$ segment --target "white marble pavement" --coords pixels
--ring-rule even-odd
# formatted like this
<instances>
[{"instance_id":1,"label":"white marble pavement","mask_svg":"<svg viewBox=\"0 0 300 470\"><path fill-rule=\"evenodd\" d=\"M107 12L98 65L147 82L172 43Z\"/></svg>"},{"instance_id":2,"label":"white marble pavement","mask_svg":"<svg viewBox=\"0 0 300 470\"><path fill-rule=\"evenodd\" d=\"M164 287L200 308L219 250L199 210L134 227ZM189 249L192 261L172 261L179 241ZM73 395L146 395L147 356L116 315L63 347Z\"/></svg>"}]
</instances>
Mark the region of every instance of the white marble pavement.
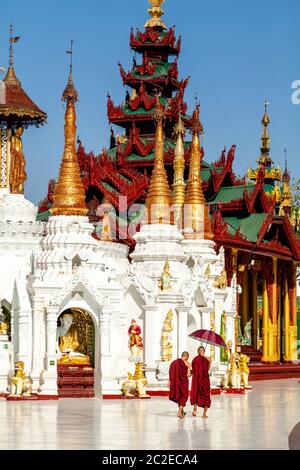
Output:
<instances>
[{"instance_id":1,"label":"white marble pavement","mask_svg":"<svg viewBox=\"0 0 300 470\"><path fill-rule=\"evenodd\" d=\"M300 420L300 382L296 379L269 381L253 383L253 390L245 396L237 395L217 396L213 397L210 419L204 422L201 417L193 418L188 407L188 414L184 422L176 417L176 406L164 398L154 398L150 400L138 401L87 399L78 400L66 399L50 402L10 402L0 399L0 449L111 449L161 449L165 450L186 449L288 449L288 435Z\"/></svg>"}]
</instances>

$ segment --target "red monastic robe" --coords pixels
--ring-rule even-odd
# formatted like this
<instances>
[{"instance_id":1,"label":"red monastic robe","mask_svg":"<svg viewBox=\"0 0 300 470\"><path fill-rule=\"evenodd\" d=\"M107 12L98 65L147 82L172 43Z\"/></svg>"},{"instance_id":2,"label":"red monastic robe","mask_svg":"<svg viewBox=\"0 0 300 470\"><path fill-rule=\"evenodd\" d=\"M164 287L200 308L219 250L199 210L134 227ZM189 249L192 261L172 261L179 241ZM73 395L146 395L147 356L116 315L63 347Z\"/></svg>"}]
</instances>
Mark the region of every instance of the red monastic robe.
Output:
<instances>
[{"instance_id":1,"label":"red monastic robe","mask_svg":"<svg viewBox=\"0 0 300 470\"><path fill-rule=\"evenodd\" d=\"M184 361L181 359L177 359L171 363L169 371L170 385L169 399L174 402L181 406L185 406L188 399L189 391L188 368Z\"/></svg>"},{"instance_id":2,"label":"red monastic robe","mask_svg":"<svg viewBox=\"0 0 300 470\"><path fill-rule=\"evenodd\" d=\"M205 407L208 408L211 406L210 389L210 385L209 370L210 362L206 357L198 355L193 359L192 364L192 377L191 400L191 405L196 405L203 408Z\"/></svg>"}]
</instances>

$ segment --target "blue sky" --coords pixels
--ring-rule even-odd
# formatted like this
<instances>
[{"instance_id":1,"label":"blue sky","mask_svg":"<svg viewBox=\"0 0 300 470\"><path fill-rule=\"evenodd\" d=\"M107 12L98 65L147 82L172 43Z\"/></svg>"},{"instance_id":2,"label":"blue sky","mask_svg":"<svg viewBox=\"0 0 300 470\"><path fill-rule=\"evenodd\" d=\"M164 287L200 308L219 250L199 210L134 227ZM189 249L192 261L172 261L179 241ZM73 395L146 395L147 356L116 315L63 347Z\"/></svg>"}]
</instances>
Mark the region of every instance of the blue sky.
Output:
<instances>
[{"instance_id":1,"label":"blue sky","mask_svg":"<svg viewBox=\"0 0 300 470\"><path fill-rule=\"evenodd\" d=\"M182 34L182 51L179 63L180 77L191 76L186 98L189 105L194 106L194 97L197 92L202 106L202 120L205 131L204 147L207 161L216 161L225 145L237 144L235 167L237 174L242 174L250 164L254 164L259 152L261 129L260 121L263 113L263 102L266 97L270 102L272 156L275 162L284 163L284 147L287 148L289 164L293 176L299 176L300 140L300 107L291 103L291 83L300 78L299 50L300 36L299 30L300 0L185 0L165 0L165 21L169 27L176 23L177 35ZM0 30L0 66L8 66L8 26L13 21L15 35L21 35L21 41L15 45L15 70L25 90L40 107L48 113L48 124L41 128L27 130L24 136L28 178L26 193L28 198L36 203L45 195L49 178L56 178L63 149L64 112L60 98L67 79L68 59L65 53L69 46L70 39L74 38L74 78L80 100L77 109L78 133L87 150L98 152L109 143L109 128L106 116L106 96L108 90L116 103L121 103L125 94L117 66L119 59L126 70L132 65L132 54L129 48L129 34L131 26L142 28L148 16L146 0L112 0L108 2L96 0L26 0L16 0L1 5Z\"/></svg>"}]
</instances>

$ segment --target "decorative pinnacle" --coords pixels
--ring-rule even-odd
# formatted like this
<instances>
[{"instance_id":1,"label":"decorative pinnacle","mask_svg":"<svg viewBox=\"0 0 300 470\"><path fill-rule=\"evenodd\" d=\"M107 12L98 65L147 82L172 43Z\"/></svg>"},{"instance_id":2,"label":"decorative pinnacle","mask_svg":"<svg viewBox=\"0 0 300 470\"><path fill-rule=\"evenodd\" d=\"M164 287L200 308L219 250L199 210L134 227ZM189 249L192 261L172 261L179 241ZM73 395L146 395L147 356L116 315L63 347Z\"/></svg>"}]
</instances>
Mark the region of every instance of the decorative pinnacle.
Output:
<instances>
[{"instance_id":1,"label":"decorative pinnacle","mask_svg":"<svg viewBox=\"0 0 300 470\"><path fill-rule=\"evenodd\" d=\"M183 137L185 136L186 130L181 117L180 113L179 112L179 117L178 121L175 126L174 129L174 136L177 137L180 135Z\"/></svg>"},{"instance_id":2,"label":"decorative pinnacle","mask_svg":"<svg viewBox=\"0 0 300 470\"><path fill-rule=\"evenodd\" d=\"M165 0L148 0L151 6L151 7L148 11L151 17L152 18L148 20L145 25L145 28L152 27L160 27L163 29L167 29L165 24L161 18L164 14L164 9L163 11L162 4L163 4Z\"/></svg>"},{"instance_id":3,"label":"decorative pinnacle","mask_svg":"<svg viewBox=\"0 0 300 470\"><path fill-rule=\"evenodd\" d=\"M51 212L53 216L85 216L87 212L85 201L85 191L80 176L80 170L78 160L76 153L76 116L75 103L78 99L78 95L73 83L72 74L72 62L71 60L69 77L67 85L64 91L62 99L66 101L65 122L65 141L64 150L58 180L55 186L53 201ZM72 41L71 44L71 51L67 52L72 54Z\"/></svg>"},{"instance_id":4,"label":"decorative pinnacle","mask_svg":"<svg viewBox=\"0 0 300 470\"><path fill-rule=\"evenodd\" d=\"M71 45L70 49L65 52L70 55L70 65L68 82L62 96L62 101L74 100L74 102L78 102L78 94L73 82L73 40L71 40Z\"/></svg>"},{"instance_id":5,"label":"decorative pinnacle","mask_svg":"<svg viewBox=\"0 0 300 470\"><path fill-rule=\"evenodd\" d=\"M11 23L9 29L10 33L9 38L9 66L5 79L6 84L16 85L20 86L21 85L15 74L13 66L13 44L19 41L20 37L21 36L13 36L13 27Z\"/></svg>"}]
</instances>

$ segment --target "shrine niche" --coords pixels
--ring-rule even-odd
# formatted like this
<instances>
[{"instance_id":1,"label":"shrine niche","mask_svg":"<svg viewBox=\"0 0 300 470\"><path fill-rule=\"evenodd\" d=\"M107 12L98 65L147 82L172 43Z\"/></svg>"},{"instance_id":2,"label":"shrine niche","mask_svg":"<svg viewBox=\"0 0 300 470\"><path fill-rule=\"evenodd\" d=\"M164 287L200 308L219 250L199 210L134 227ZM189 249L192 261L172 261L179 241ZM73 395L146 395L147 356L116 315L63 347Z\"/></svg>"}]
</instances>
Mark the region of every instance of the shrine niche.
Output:
<instances>
[{"instance_id":1,"label":"shrine niche","mask_svg":"<svg viewBox=\"0 0 300 470\"><path fill-rule=\"evenodd\" d=\"M95 357L95 330L94 323L90 314L84 310L78 309L68 309L59 316L58 323L58 364L82 364L94 367Z\"/></svg>"}]
</instances>

